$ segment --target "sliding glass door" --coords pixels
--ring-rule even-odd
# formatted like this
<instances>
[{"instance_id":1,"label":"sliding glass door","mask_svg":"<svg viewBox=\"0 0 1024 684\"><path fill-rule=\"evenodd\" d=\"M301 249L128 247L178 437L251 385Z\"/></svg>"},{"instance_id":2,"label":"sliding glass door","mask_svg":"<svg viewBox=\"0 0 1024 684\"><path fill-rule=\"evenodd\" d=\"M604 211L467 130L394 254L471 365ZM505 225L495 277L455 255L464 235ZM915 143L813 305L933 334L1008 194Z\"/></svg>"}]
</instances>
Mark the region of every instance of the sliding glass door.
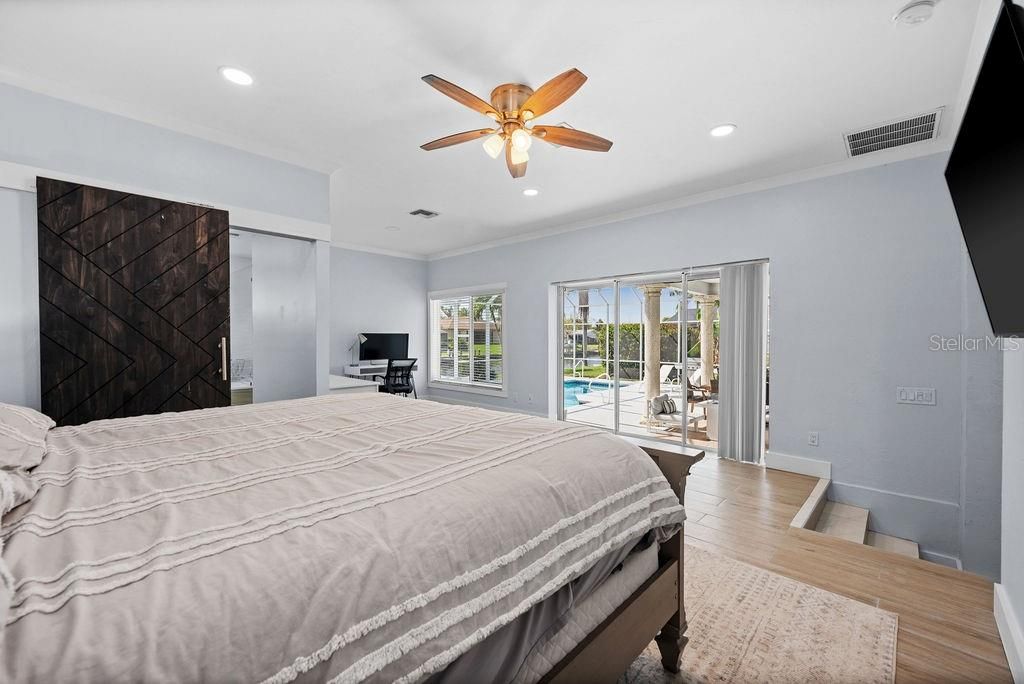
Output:
<instances>
[{"instance_id":1,"label":"sliding glass door","mask_svg":"<svg viewBox=\"0 0 1024 684\"><path fill-rule=\"evenodd\" d=\"M685 392L682 337L684 333L685 281L679 273L642 277L618 281L619 341L618 367L620 386L617 402L620 432L636 436L651 437L679 441L682 437L688 419Z\"/></svg>"},{"instance_id":2,"label":"sliding glass door","mask_svg":"<svg viewBox=\"0 0 1024 684\"><path fill-rule=\"evenodd\" d=\"M598 426L620 433L680 442L684 437L688 416L686 381L686 284L681 272L632 278L613 279L560 288L559 297L562 304L562 374L560 416L564 420Z\"/></svg>"},{"instance_id":3,"label":"sliding glass door","mask_svg":"<svg viewBox=\"0 0 1024 684\"><path fill-rule=\"evenodd\" d=\"M750 262L688 269L684 272L640 275L561 285L558 294L561 305L561 361L558 410L559 419L601 427L622 434L686 444L745 461L760 462L767 437L767 262Z\"/></svg>"},{"instance_id":4,"label":"sliding glass door","mask_svg":"<svg viewBox=\"0 0 1024 684\"><path fill-rule=\"evenodd\" d=\"M616 418L614 409L615 383L614 379L616 354L615 329L615 282L602 281L569 288L560 288L562 328L562 373L560 418L567 420L616 430Z\"/></svg>"},{"instance_id":5,"label":"sliding glass door","mask_svg":"<svg viewBox=\"0 0 1024 684\"><path fill-rule=\"evenodd\" d=\"M686 297L687 352L686 357L687 395L690 418L688 429L688 443L693 446L717 450L719 435L719 358L721 327L720 318L720 272L718 268L693 271L689 274Z\"/></svg>"}]
</instances>

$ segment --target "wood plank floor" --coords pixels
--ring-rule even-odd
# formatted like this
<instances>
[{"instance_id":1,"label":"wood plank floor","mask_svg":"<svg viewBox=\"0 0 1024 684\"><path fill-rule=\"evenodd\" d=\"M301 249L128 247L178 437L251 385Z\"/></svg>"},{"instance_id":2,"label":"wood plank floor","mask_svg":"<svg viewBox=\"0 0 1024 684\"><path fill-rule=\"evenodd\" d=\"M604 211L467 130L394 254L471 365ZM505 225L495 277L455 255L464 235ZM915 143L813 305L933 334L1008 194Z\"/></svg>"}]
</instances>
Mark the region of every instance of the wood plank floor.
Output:
<instances>
[{"instance_id":1,"label":"wood plank floor","mask_svg":"<svg viewBox=\"0 0 1024 684\"><path fill-rule=\"evenodd\" d=\"M897 682L1012 682L993 616L993 583L982 577L813 532L789 527L790 522L815 484L817 479L718 459L705 459L694 467L686 483L686 543L717 552L898 614L899 622L897 653Z\"/></svg>"}]
</instances>

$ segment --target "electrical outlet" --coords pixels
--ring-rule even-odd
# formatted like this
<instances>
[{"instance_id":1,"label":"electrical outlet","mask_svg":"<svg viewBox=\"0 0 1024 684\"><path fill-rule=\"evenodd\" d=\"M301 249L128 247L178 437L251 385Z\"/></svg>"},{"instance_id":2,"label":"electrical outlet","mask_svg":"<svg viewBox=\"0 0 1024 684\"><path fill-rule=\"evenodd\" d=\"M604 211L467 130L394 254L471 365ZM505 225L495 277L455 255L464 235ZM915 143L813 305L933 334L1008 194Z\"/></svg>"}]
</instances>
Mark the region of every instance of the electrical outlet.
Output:
<instances>
[{"instance_id":1,"label":"electrical outlet","mask_svg":"<svg viewBox=\"0 0 1024 684\"><path fill-rule=\"evenodd\" d=\"M532 403L533 401L533 396L532 394L528 394L527 401L528 403Z\"/></svg>"},{"instance_id":2,"label":"electrical outlet","mask_svg":"<svg viewBox=\"0 0 1024 684\"><path fill-rule=\"evenodd\" d=\"M936 388L906 387L899 386L897 389L897 403L903 404L924 405L936 405Z\"/></svg>"},{"instance_id":3,"label":"electrical outlet","mask_svg":"<svg viewBox=\"0 0 1024 684\"><path fill-rule=\"evenodd\" d=\"M819 433L816 431L812 431L808 433L808 445L816 447L819 445Z\"/></svg>"}]
</instances>

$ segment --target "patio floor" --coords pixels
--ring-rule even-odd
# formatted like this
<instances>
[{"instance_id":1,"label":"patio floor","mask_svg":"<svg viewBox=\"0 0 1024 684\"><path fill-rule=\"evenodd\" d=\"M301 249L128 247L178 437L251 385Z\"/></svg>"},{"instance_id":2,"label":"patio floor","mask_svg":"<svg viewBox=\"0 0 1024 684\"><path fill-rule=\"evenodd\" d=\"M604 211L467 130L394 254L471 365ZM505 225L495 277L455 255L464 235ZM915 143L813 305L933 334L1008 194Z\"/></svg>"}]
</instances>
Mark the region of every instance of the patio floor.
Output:
<instances>
[{"instance_id":1,"label":"patio floor","mask_svg":"<svg viewBox=\"0 0 1024 684\"><path fill-rule=\"evenodd\" d=\"M652 439L657 439L679 443L682 437L682 420L671 426L648 426L644 420L646 413L646 400L641 382L623 383L619 388L620 412L620 432ZM614 429L613 391L611 388L596 388L587 393L579 395L580 405L565 407L565 420L610 429ZM691 425L687 435L690 445L717 450L717 441L709 439L706 430L706 421L702 418L695 425ZM668 392L670 397L680 403L685 399L681 391Z\"/></svg>"}]
</instances>

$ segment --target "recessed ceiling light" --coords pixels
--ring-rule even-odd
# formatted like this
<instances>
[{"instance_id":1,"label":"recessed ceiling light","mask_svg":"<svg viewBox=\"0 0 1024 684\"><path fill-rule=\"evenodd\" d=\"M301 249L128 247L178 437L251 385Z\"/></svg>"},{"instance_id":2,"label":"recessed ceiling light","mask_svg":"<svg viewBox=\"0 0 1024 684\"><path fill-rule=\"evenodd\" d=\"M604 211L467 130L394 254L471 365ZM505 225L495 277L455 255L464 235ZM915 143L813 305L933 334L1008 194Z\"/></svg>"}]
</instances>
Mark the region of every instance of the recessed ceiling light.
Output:
<instances>
[{"instance_id":1,"label":"recessed ceiling light","mask_svg":"<svg viewBox=\"0 0 1024 684\"><path fill-rule=\"evenodd\" d=\"M396 232L400 230L400 227L392 225L387 225L384 229L391 232Z\"/></svg>"},{"instance_id":2,"label":"recessed ceiling light","mask_svg":"<svg viewBox=\"0 0 1024 684\"><path fill-rule=\"evenodd\" d=\"M936 4L934 0L914 0L903 7L892 17L892 21L900 27L913 27L921 24L927 21L933 16Z\"/></svg>"},{"instance_id":3,"label":"recessed ceiling light","mask_svg":"<svg viewBox=\"0 0 1024 684\"><path fill-rule=\"evenodd\" d=\"M246 72L235 67L223 66L219 70L220 74L227 80L235 84L243 86L248 86L253 84L254 80L252 76Z\"/></svg>"},{"instance_id":4,"label":"recessed ceiling light","mask_svg":"<svg viewBox=\"0 0 1024 684\"><path fill-rule=\"evenodd\" d=\"M523 195L529 197L533 197L539 195L539 190L535 188L528 188L523 190Z\"/></svg>"},{"instance_id":5,"label":"recessed ceiling light","mask_svg":"<svg viewBox=\"0 0 1024 684\"><path fill-rule=\"evenodd\" d=\"M714 137L724 137L733 133L737 127L735 124L728 123L716 126L710 130L710 135Z\"/></svg>"}]
</instances>

